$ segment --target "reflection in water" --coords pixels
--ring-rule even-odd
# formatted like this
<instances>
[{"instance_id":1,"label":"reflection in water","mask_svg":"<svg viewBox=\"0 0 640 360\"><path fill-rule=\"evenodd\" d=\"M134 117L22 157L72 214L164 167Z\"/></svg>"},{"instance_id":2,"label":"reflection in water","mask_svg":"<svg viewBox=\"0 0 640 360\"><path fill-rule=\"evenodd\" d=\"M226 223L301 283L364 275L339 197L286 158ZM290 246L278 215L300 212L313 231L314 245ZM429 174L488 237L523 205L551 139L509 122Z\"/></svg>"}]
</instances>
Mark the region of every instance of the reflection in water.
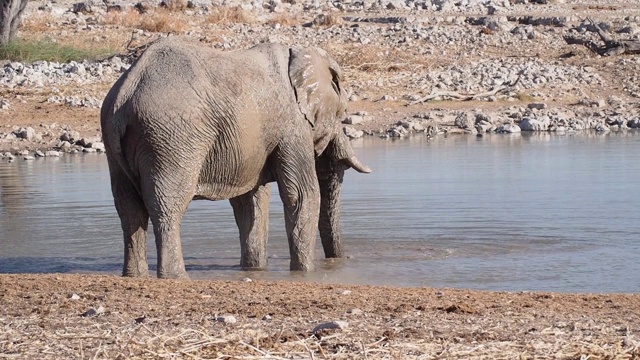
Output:
<instances>
[{"instance_id":1,"label":"reflection in water","mask_svg":"<svg viewBox=\"0 0 640 360\"><path fill-rule=\"evenodd\" d=\"M636 180L640 177L640 132L628 132L601 134L529 134L439 137L429 140L421 135L396 141L365 138L352 142L361 159L375 170L370 176L347 172L343 203L343 232L350 260L323 260L319 249L318 270L309 274L288 272L288 247L285 240L282 207L276 193L272 199L268 271L248 273L239 270L239 243L231 208L227 202L193 201L182 226L186 266L193 278L221 278L290 279L310 281L418 286L423 285L508 290L540 290L597 292L640 292L640 265L634 257L640 250L640 225L632 220L638 209ZM111 197L106 159L102 155L89 154L28 162L0 163L0 272L120 272L122 259L121 230ZM155 263L155 245L149 244L151 264Z\"/></svg>"}]
</instances>

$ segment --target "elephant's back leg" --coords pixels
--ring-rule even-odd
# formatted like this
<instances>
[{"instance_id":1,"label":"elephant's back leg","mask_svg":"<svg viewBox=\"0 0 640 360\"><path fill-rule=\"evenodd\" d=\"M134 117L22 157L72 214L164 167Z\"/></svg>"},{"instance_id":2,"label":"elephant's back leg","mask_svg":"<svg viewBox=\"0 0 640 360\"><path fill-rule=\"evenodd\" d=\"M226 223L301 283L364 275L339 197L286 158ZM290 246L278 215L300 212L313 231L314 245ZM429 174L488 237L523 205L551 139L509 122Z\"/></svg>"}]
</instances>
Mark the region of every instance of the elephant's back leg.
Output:
<instances>
[{"instance_id":1,"label":"elephant's back leg","mask_svg":"<svg viewBox=\"0 0 640 360\"><path fill-rule=\"evenodd\" d=\"M158 259L157 274L158 278L187 278L182 251L180 233L181 223L188 206L194 195L198 176L198 170L185 166L181 166L172 163L165 158L159 163L157 155L141 161L148 164L140 169L141 187L144 201L153 225Z\"/></svg>"},{"instance_id":2,"label":"elephant's back leg","mask_svg":"<svg viewBox=\"0 0 640 360\"><path fill-rule=\"evenodd\" d=\"M229 199L233 209L236 222L239 229L241 249L241 267L245 270L265 269L267 265L267 251L269 216L270 184L260 185L248 193Z\"/></svg>"},{"instance_id":3,"label":"elephant's back leg","mask_svg":"<svg viewBox=\"0 0 640 360\"><path fill-rule=\"evenodd\" d=\"M124 239L124 263L122 272L123 276L136 277L148 277L148 272L147 251L146 247L147 241L147 231L149 219L148 212L141 196L133 183L119 165L113 159L109 158L109 165L111 180L111 187L115 206L121 221Z\"/></svg>"}]
</instances>

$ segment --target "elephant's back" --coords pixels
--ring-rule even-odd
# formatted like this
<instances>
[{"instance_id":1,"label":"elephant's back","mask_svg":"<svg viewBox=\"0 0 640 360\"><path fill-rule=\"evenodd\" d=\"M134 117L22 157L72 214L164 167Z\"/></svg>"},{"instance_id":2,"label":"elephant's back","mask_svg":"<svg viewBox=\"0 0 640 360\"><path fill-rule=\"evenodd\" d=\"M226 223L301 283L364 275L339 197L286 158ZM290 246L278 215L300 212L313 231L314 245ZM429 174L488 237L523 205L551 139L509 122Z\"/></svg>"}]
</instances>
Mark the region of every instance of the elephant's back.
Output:
<instances>
[{"instance_id":1,"label":"elephant's back","mask_svg":"<svg viewBox=\"0 0 640 360\"><path fill-rule=\"evenodd\" d=\"M268 96L256 96L256 83L272 90L274 80L260 60L243 52L222 52L185 41L171 39L153 44L138 60L129 77L137 82L129 85L136 88L127 101L133 115L129 129L137 135L137 151L155 155L130 158L139 164L146 160L161 169L199 169L196 191L197 196L212 199L224 199L244 193L255 186L271 147L264 130L262 118L267 112L257 104Z\"/></svg>"}]
</instances>

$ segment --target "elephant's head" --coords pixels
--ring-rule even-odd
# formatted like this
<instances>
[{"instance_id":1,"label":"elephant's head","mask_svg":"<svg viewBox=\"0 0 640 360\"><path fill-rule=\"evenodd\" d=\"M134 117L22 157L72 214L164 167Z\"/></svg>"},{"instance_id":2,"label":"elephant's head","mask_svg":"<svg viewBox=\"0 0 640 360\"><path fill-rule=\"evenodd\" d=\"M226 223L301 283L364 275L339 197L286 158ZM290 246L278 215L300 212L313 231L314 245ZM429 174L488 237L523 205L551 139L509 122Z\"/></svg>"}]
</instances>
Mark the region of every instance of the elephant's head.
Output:
<instances>
[{"instance_id":1,"label":"elephant's head","mask_svg":"<svg viewBox=\"0 0 640 360\"><path fill-rule=\"evenodd\" d=\"M328 150L334 162L339 162L360 172L365 173L371 172L369 167L359 162L347 138L341 128L341 120L345 117L346 105L346 93L341 84L341 71L338 65L324 50L316 48L308 49L291 49L289 61L289 77L294 90L299 108L313 129L316 158L320 156Z\"/></svg>"},{"instance_id":2,"label":"elephant's head","mask_svg":"<svg viewBox=\"0 0 640 360\"><path fill-rule=\"evenodd\" d=\"M341 71L338 65L324 50L316 48L306 49L290 49L289 66L289 77L296 96L298 107L308 122L313 131L317 173L321 192L321 203L319 229L326 257L343 257L344 255L340 238L340 227L339 220L341 187L344 171L350 167L361 173L368 173L372 170L356 158L355 153L341 127L341 121L345 116L347 96L341 82Z\"/></svg>"}]
</instances>

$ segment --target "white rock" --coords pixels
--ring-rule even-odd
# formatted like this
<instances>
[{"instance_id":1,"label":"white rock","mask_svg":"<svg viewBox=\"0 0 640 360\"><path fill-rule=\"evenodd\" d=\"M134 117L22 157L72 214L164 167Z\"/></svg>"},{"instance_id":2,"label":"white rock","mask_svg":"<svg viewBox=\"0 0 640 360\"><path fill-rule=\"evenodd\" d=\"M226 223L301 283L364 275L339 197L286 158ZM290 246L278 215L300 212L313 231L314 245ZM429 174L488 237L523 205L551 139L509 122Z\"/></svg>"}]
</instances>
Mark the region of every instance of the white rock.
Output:
<instances>
[{"instance_id":1,"label":"white rock","mask_svg":"<svg viewBox=\"0 0 640 360\"><path fill-rule=\"evenodd\" d=\"M219 316L215 319L219 322L221 322L227 324L235 324L237 321L235 317L231 315L222 315L224 316Z\"/></svg>"},{"instance_id":2,"label":"white rock","mask_svg":"<svg viewBox=\"0 0 640 360\"><path fill-rule=\"evenodd\" d=\"M34 129L30 127L26 127L28 128L22 128L16 131L14 131L14 134L19 138L24 139L28 141L32 141L36 139L36 133Z\"/></svg>"},{"instance_id":3,"label":"white rock","mask_svg":"<svg viewBox=\"0 0 640 360\"><path fill-rule=\"evenodd\" d=\"M99 315L104 313L105 311L104 307L100 306L97 308L91 308L81 315L81 316L86 317L90 317Z\"/></svg>"},{"instance_id":4,"label":"white rock","mask_svg":"<svg viewBox=\"0 0 640 360\"><path fill-rule=\"evenodd\" d=\"M522 131L547 131L548 129L549 124L539 120L528 118L523 118L519 125Z\"/></svg>"},{"instance_id":5,"label":"white rock","mask_svg":"<svg viewBox=\"0 0 640 360\"><path fill-rule=\"evenodd\" d=\"M342 122L345 124L349 124L353 125L360 124L364 122L364 118L363 116L355 115L350 115Z\"/></svg>"},{"instance_id":6,"label":"white rock","mask_svg":"<svg viewBox=\"0 0 640 360\"><path fill-rule=\"evenodd\" d=\"M521 133L521 129L518 125L514 124L508 123L500 126L496 131L499 133Z\"/></svg>"},{"instance_id":7,"label":"white rock","mask_svg":"<svg viewBox=\"0 0 640 360\"><path fill-rule=\"evenodd\" d=\"M87 146L89 147L97 150L104 151L105 147L104 143L100 142L92 142Z\"/></svg>"},{"instance_id":8,"label":"white rock","mask_svg":"<svg viewBox=\"0 0 640 360\"><path fill-rule=\"evenodd\" d=\"M354 139L362 137L364 135L364 131L360 130L357 130L351 127L347 126L345 126L343 130L346 136L351 139Z\"/></svg>"}]
</instances>

